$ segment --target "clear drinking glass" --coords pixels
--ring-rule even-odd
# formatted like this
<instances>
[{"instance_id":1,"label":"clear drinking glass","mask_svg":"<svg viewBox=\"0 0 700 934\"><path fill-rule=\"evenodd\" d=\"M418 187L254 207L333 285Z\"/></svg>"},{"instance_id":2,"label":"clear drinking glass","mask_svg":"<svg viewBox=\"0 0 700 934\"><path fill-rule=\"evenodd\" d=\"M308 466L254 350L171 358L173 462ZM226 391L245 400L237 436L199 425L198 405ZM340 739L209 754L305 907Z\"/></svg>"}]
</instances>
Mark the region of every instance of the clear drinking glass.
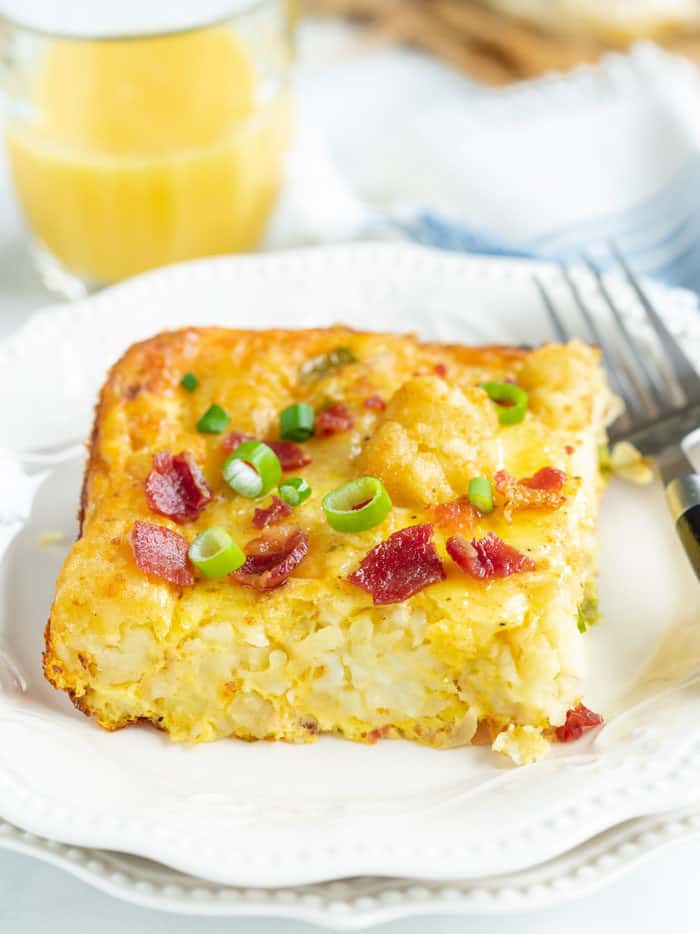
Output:
<instances>
[{"instance_id":1,"label":"clear drinking glass","mask_svg":"<svg viewBox=\"0 0 700 934\"><path fill-rule=\"evenodd\" d=\"M292 53L292 31L287 0L228 1L227 15L204 23L180 18L172 27L139 34L116 22L92 32L83 17L69 24L70 32L6 20L0 26L2 83L5 96L5 140L12 179L40 273L48 286L71 296L154 267L195 257L255 249L260 243L281 184L284 160L292 136L292 111L289 82Z\"/></svg>"}]
</instances>

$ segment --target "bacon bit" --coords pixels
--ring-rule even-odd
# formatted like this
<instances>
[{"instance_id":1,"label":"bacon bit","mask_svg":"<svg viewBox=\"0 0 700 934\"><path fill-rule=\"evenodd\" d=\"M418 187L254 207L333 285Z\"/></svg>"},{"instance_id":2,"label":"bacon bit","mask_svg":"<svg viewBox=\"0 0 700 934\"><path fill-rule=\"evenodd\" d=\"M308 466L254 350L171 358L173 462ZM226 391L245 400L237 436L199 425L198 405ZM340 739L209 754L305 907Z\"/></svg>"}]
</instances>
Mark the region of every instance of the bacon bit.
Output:
<instances>
[{"instance_id":1,"label":"bacon bit","mask_svg":"<svg viewBox=\"0 0 700 934\"><path fill-rule=\"evenodd\" d=\"M565 452L569 455L573 455L575 451L575 447L571 445L566 445L565 448Z\"/></svg>"},{"instance_id":2,"label":"bacon bit","mask_svg":"<svg viewBox=\"0 0 700 934\"><path fill-rule=\"evenodd\" d=\"M432 541L433 526L428 523L405 528L393 534L374 548L365 556L358 569L349 576L348 581L372 594L374 605L381 605L402 602L429 585L444 579L445 572Z\"/></svg>"},{"instance_id":3,"label":"bacon bit","mask_svg":"<svg viewBox=\"0 0 700 934\"><path fill-rule=\"evenodd\" d=\"M558 741L564 743L577 740L587 731L603 724L604 718L599 714L593 712L584 706L583 704L579 704L576 708L567 710L565 723L555 729L555 734Z\"/></svg>"},{"instance_id":4,"label":"bacon bit","mask_svg":"<svg viewBox=\"0 0 700 934\"><path fill-rule=\"evenodd\" d=\"M371 410L384 411L387 405L384 399L380 396L375 394L368 397L364 400L364 407Z\"/></svg>"},{"instance_id":5,"label":"bacon bit","mask_svg":"<svg viewBox=\"0 0 700 934\"><path fill-rule=\"evenodd\" d=\"M516 573L534 570L536 566L534 561L503 541L492 532L480 540L474 539L469 543L463 536L457 535L447 540L446 545L447 552L464 572L477 579L503 578Z\"/></svg>"},{"instance_id":6,"label":"bacon bit","mask_svg":"<svg viewBox=\"0 0 700 934\"><path fill-rule=\"evenodd\" d=\"M256 528L261 529L279 522L283 519L293 514L294 510L291 506L283 502L278 496L273 496L271 505L266 508L256 508L253 516L252 523Z\"/></svg>"},{"instance_id":7,"label":"bacon bit","mask_svg":"<svg viewBox=\"0 0 700 934\"><path fill-rule=\"evenodd\" d=\"M190 568L188 556L188 542L179 534L163 526L139 521L135 521L131 536L131 545L134 559L138 567L146 573L160 577L173 584L180 586L192 585L196 582Z\"/></svg>"},{"instance_id":8,"label":"bacon bit","mask_svg":"<svg viewBox=\"0 0 700 934\"><path fill-rule=\"evenodd\" d=\"M391 725L383 725L383 726L372 729L367 734L366 738L369 743L374 744L381 739L386 738L391 729Z\"/></svg>"},{"instance_id":9,"label":"bacon bit","mask_svg":"<svg viewBox=\"0 0 700 934\"><path fill-rule=\"evenodd\" d=\"M283 471L295 470L308 465L311 463L311 458L304 448L292 441L267 441L268 446L273 450L279 459Z\"/></svg>"},{"instance_id":10,"label":"bacon bit","mask_svg":"<svg viewBox=\"0 0 700 934\"><path fill-rule=\"evenodd\" d=\"M557 492L561 490L566 482L567 476L565 472L559 469L549 466L542 468L532 476L519 480L520 484L534 490L551 491Z\"/></svg>"},{"instance_id":11,"label":"bacon bit","mask_svg":"<svg viewBox=\"0 0 700 934\"><path fill-rule=\"evenodd\" d=\"M354 428L354 417L343 403L335 403L319 413L316 418L316 428L322 435L328 436L344 432Z\"/></svg>"},{"instance_id":12,"label":"bacon bit","mask_svg":"<svg viewBox=\"0 0 700 934\"><path fill-rule=\"evenodd\" d=\"M311 457L300 445L290 441L268 441L264 442L272 449L279 459L283 471L295 470L311 464ZM253 436L235 431L225 437L222 442L222 447L227 454L232 453L242 442L250 440L258 440Z\"/></svg>"},{"instance_id":13,"label":"bacon bit","mask_svg":"<svg viewBox=\"0 0 700 934\"><path fill-rule=\"evenodd\" d=\"M173 456L167 450L153 455L153 466L145 481L145 493L148 506L152 511L168 517L179 523L183 523L198 517L212 498L212 494L199 467L190 453L185 451Z\"/></svg>"},{"instance_id":14,"label":"bacon bit","mask_svg":"<svg viewBox=\"0 0 700 934\"><path fill-rule=\"evenodd\" d=\"M504 516L507 521L511 522L513 512L532 508L550 510L555 510L561 507L567 498L552 489L534 488L512 477L504 470L499 470L494 476L494 488L496 495L496 504L504 506Z\"/></svg>"},{"instance_id":15,"label":"bacon bit","mask_svg":"<svg viewBox=\"0 0 700 934\"><path fill-rule=\"evenodd\" d=\"M469 532L473 529L481 515L465 495L455 500L439 504L430 510L431 517L438 528L446 534L452 534L458 531Z\"/></svg>"},{"instance_id":16,"label":"bacon bit","mask_svg":"<svg viewBox=\"0 0 700 934\"><path fill-rule=\"evenodd\" d=\"M224 438L221 443L223 450L228 454L232 453L237 447L245 441L256 440L254 436L237 431L233 431Z\"/></svg>"},{"instance_id":17,"label":"bacon bit","mask_svg":"<svg viewBox=\"0 0 700 934\"><path fill-rule=\"evenodd\" d=\"M308 551L308 536L302 528L296 528L289 530L270 530L267 535L251 540L246 546L247 559L243 566L231 576L240 583L260 591L270 590L283 585L291 574L305 557Z\"/></svg>"},{"instance_id":18,"label":"bacon bit","mask_svg":"<svg viewBox=\"0 0 700 934\"><path fill-rule=\"evenodd\" d=\"M434 367L434 372L438 377L442 378L446 378L448 372L448 368L444 362L438 362Z\"/></svg>"}]
</instances>

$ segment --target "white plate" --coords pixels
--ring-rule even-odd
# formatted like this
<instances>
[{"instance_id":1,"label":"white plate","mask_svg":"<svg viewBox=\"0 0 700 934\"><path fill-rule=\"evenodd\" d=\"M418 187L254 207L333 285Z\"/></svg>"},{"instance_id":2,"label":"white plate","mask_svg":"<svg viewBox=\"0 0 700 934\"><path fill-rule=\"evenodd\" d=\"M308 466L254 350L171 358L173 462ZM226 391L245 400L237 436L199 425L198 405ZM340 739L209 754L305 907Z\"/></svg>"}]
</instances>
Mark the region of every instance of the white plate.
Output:
<instances>
[{"instance_id":1,"label":"white plate","mask_svg":"<svg viewBox=\"0 0 700 934\"><path fill-rule=\"evenodd\" d=\"M420 882L393 878L361 877L298 887L262 889L222 886L186 876L158 864L124 854L68 846L28 833L0 820L0 848L32 856L63 869L105 893L146 908L197 916L285 918L304 921L340 930L358 930L399 919L429 914L456 915L504 914L545 909L574 898L583 898L626 873L648 856L675 842L700 836L700 812L692 809L656 816L639 818L607 831L554 860L524 872L470 882Z\"/></svg>"},{"instance_id":2,"label":"white plate","mask_svg":"<svg viewBox=\"0 0 700 934\"><path fill-rule=\"evenodd\" d=\"M7 665L0 700L0 812L8 821L39 834L73 844L131 852L224 885L289 886L355 875L477 879L523 869L549 859L628 818L692 804L700 800L700 673L699 592L665 511L661 489L612 484L602 509L602 602L608 620L587 635L591 674L584 698L609 721L596 737L556 750L542 763L518 770L484 748L438 752L398 741L367 747L326 738L312 747L224 742L192 748L175 745L147 727L109 735L99 730L42 681L39 663L43 629L64 547L41 548L36 541L42 531L59 528L71 539L82 464L74 459L28 478L7 454L0 462L5 520L0 536L13 541L5 553L0 628ZM520 262L484 261L408 247L371 245L258 257L208 260L151 273L76 305L39 314L16 336L0 346L0 398L13 401L4 407L0 444L28 448L57 444L87 433L94 396L108 364L134 339L185 323L228 323L248 327L294 322L300 326L345 321L360 327L413 328L436 338L536 343L549 337L546 320L531 280L533 266ZM660 307L691 353L700 359L700 332L694 300L684 293L656 292ZM623 282L609 283L633 320L640 314ZM565 299L555 270L540 268ZM593 286L581 272L580 287L590 293Z\"/></svg>"}]
</instances>

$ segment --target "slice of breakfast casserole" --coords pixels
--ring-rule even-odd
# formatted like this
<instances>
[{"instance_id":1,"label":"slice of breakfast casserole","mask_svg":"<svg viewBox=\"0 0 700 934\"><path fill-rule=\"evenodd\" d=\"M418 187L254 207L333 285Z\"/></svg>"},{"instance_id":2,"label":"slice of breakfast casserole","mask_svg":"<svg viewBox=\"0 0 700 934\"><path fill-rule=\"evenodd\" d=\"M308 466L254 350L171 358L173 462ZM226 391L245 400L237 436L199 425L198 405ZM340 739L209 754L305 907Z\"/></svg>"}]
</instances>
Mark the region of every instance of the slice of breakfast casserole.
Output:
<instances>
[{"instance_id":1,"label":"slice of breakfast casserole","mask_svg":"<svg viewBox=\"0 0 700 934\"><path fill-rule=\"evenodd\" d=\"M306 741L326 732L361 741L400 736L440 748L488 741L520 763L539 757L551 738L570 739L601 720L580 704L584 654L580 607L589 605L596 564L595 522L599 490L598 445L615 406L594 349L577 342L531 350L427 344L410 337L335 328L303 331L240 331L211 328L164 333L131 348L113 368L101 393L84 483L80 535L62 569L46 634L45 671L47 679L108 730L139 720L151 721L179 741L199 741L225 737Z\"/></svg>"}]
</instances>

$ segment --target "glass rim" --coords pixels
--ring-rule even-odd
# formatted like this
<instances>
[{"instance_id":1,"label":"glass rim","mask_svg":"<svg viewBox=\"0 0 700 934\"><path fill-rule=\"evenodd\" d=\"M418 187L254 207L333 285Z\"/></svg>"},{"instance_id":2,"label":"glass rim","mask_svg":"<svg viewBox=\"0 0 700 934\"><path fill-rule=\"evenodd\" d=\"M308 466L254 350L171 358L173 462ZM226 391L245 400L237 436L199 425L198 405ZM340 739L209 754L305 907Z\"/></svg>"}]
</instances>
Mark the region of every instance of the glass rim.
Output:
<instances>
[{"instance_id":1,"label":"glass rim","mask_svg":"<svg viewBox=\"0 0 700 934\"><path fill-rule=\"evenodd\" d=\"M244 18L262 7L280 3L282 0L228 0L228 10L204 19L167 28L157 28L152 31L137 29L131 31L124 29L110 33L97 31L81 33L24 22L4 11L0 11L0 35L4 30L13 31L46 40L69 41L79 43L145 41L181 36L223 26Z\"/></svg>"}]
</instances>

